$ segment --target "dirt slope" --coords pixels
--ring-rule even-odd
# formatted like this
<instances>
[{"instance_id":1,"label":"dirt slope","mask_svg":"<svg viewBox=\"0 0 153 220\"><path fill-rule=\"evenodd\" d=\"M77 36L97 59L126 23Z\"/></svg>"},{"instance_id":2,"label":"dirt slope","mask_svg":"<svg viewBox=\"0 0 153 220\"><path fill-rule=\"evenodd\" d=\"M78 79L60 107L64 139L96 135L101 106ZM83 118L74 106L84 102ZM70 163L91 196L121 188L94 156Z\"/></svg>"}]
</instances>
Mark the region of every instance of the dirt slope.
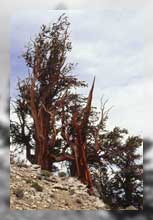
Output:
<instances>
[{"instance_id":1,"label":"dirt slope","mask_svg":"<svg viewBox=\"0 0 153 220\"><path fill-rule=\"evenodd\" d=\"M87 192L86 186L81 183L76 178L68 177L61 177L53 176L51 173L43 171L36 165L28 167L17 166L16 164L11 164L10 188L10 208L17 210L40 210L44 209L55 210L109 210L109 207L106 205L98 198L94 196L90 196Z\"/></svg>"}]
</instances>

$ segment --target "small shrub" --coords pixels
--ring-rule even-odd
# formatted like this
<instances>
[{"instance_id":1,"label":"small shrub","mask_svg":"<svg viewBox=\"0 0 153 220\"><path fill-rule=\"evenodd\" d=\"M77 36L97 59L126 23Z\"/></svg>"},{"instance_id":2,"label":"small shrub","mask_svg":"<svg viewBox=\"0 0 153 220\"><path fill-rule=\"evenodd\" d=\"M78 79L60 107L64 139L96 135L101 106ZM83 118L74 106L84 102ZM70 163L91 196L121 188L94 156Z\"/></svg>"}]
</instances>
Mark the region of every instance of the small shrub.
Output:
<instances>
[{"instance_id":1,"label":"small shrub","mask_svg":"<svg viewBox=\"0 0 153 220\"><path fill-rule=\"evenodd\" d=\"M66 173L62 171L58 173L58 176L61 177L66 177Z\"/></svg>"},{"instance_id":2,"label":"small shrub","mask_svg":"<svg viewBox=\"0 0 153 220\"><path fill-rule=\"evenodd\" d=\"M41 173L42 176L46 177L50 177L51 175L51 173L50 172L46 170L42 170Z\"/></svg>"},{"instance_id":3,"label":"small shrub","mask_svg":"<svg viewBox=\"0 0 153 220\"><path fill-rule=\"evenodd\" d=\"M31 184L33 182L29 179L27 179L25 180L27 184Z\"/></svg>"},{"instance_id":4,"label":"small shrub","mask_svg":"<svg viewBox=\"0 0 153 220\"><path fill-rule=\"evenodd\" d=\"M42 176L41 175L37 175L37 179L42 180Z\"/></svg>"},{"instance_id":5,"label":"small shrub","mask_svg":"<svg viewBox=\"0 0 153 220\"><path fill-rule=\"evenodd\" d=\"M22 199L24 196L24 194L23 189L18 189L18 188L14 190L14 193L18 199Z\"/></svg>"},{"instance_id":6,"label":"small shrub","mask_svg":"<svg viewBox=\"0 0 153 220\"><path fill-rule=\"evenodd\" d=\"M37 191L42 192L43 190L42 186L40 186L37 182L33 182L31 186L37 190Z\"/></svg>"},{"instance_id":7,"label":"small shrub","mask_svg":"<svg viewBox=\"0 0 153 220\"><path fill-rule=\"evenodd\" d=\"M75 190L74 189L70 189L69 191L70 195L74 195L75 194Z\"/></svg>"},{"instance_id":8,"label":"small shrub","mask_svg":"<svg viewBox=\"0 0 153 220\"><path fill-rule=\"evenodd\" d=\"M82 200L79 198L77 198L76 201L76 203L81 204L82 204Z\"/></svg>"}]
</instances>

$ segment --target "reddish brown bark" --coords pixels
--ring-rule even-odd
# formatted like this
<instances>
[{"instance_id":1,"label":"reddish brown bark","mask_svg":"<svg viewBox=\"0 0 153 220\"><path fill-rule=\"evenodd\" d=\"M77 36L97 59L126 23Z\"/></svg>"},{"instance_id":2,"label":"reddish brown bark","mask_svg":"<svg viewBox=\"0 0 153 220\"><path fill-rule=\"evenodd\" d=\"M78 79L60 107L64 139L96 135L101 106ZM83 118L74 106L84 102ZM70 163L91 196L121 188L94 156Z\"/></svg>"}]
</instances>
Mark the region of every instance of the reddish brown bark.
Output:
<instances>
[{"instance_id":1,"label":"reddish brown bark","mask_svg":"<svg viewBox=\"0 0 153 220\"><path fill-rule=\"evenodd\" d=\"M49 119L49 115L45 110L42 104L39 110L36 109L35 101L36 100L35 87L35 79L33 78L31 79L30 94L30 107L32 115L34 121L35 131L36 148L35 157L35 162L40 165L42 169L49 170L51 170L51 166L52 164L47 152L48 150L48 137Z\"/></svg>"},{"instance_id":2,"label":"reddish brown bark","mask_svg":"<svg viewBox=\"0 0 153 220\"><path fill-rule=\"evenodd\" d=\"M81 124L77 122L77 113L74 114L73 119L73 125L76 131L76 137L77 137L75 142L76 146L75 152L77 156L76 157L77 171L79 179L84 183L87 184L90 191L91 193L93 190L93 185L89 169L87 162L87 157L86 153L87 145L86 147L87 129L88 123L91 109L91 105L93 93L95 78L94 79L91 89L89 93L87 104L82 113L83 113L83 117L81 123Z\"/></svg>"},{"instance_id":3,"label":"reddish brown bark","mask_svg":"<svg viewBox=\"0 0 153 220\"><path fill-rule=\"evenodd\" d=\"M53 35L47 35L48 31L43 27L42 33L38 35L34 44L34 48L26 53L25 56L27 64L32 69L32 73L30 89L30 107L35 128L36 152L36 163L40 165L42 169L50 170L53 162L67 160L75 161L76 174L83 183L87 184L90 189L92 188L92 183L88 166L86 152L87 148L86 143L88 122L91 111L91 105L95 79L94 80L88 98L86 106L81 112L71 112L71 117L65 114L65 98L69 96L71 88L76 87L84 86L84 83L79 82L76 78L68 75L68 74L72 67L65 65L63 69L66 57L66 52L71 50L71 45L68 38L69 38L68 30L69 24L66 17L62 20L62 16L51 32ZM60 111L58 114L56 111L58 107L62 109L61 120L62 125L60 131L66 147L60 146L60 156L53 153L55 148L58 131L56 127L56 116L60 117ZM68 131L70 128L69 124L71 120L71 125L75 131L75 136L71 137ZM73 153L70 156L66 151L68 147L71 147ZM38 85L38 94L36 94L36 88ZM35 102L38 97L39 101ZM51 47L47 47L50 43ZM69 98L66 102L69 103ZM65 94L61 97L64 92Z\"/></svg>"},{"instance_id":4,"label":"reddish brown bark","mask_svg":"<svg viewBox=\"0 0 153 220\"><path fill-rule=\"evenodd\" d=\"M93 84L89 93L88 100L85 108L82 111L80 116L78 112L74 112L72 118L71 124L75 131L75 137L71 138L68 132L66 132L68 124L66 120L65 112L64 110L64 106L63 104L62 119L62 136L64 139L72 149L74 155L75 161L75 163L73 163L73 174L77 176L80 180L80 181L89 186L88 187L90 192L93 193L93 185L87 161L87 157L86 153L87 147L86 145L87 131L88 122L91 110L91 105L93 92L95 80L94 78ZM79 121L81 120L77 118L82 118L81 121Z\"/></svg>"}]
</instances>

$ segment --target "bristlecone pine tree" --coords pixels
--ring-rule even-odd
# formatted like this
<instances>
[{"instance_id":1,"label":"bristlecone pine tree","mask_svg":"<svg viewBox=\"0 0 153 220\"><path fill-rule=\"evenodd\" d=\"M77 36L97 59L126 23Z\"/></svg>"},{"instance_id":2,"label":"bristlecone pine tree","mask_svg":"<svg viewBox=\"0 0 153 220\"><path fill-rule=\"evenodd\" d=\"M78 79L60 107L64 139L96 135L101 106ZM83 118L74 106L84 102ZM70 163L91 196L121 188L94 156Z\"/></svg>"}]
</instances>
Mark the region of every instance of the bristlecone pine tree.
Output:
<instances>
[{"instance_id":1,"label":"bristlecone pine tree","mask_svg":"<svg viewBox=\"0 0 153 220\"><path fill-rule=\"evenodd\" d=\"M34 150L35 146L34 127L34 125L31 116L31 112L27 102L27 99L29 99L29 97L27 93L27 89L26 84L25 82L29 79L24 79L26 80L18 81L17 87L18 91L18 96L17 96L15 101L11 103L12 105L12 113L16 115L16 119L14 122L12 118L10 121L10 138L12 146L17 144L17 148L14 150L18 152L23 152L24 148L26 151L26 158L32 163L36 163L35 158L33 154L31 154L31 151Z\"/></svg>"},{"instance_id":2,"label":"bristlecone pine tree","mask_svg":"<svg viewBox=\"0 0 153 220\"><path fill-rule=\"evenodd\" d=\"M92 95L94 87L94 81L88 98L83 98L73 92L74 88L87 86L85 82L79 80L71 74L74 64L70 63L66 63L66 58L67 52L71 51L71 44L68 31L70 23L65 15L63 15L51 26L47 27L42 25L41 30L35 40L30 42L26 51L23 55L29 70L29 76L25 80L18 83L19 95L15 103L15 111L19 120L16 122L11 122L12 143L17 143L26 147L27 157L29 160L41 165L42 169L51 170L53 162L65 161L65 160L74 162L75 166L75 174L80 180L88 185L91 190L92 188L92 183L86 157L86 149L87 127L91 110ZM30 141L32 134L35 145L35 154L33 158L29 151L33 148L33 145ZM34 123L28 125L29 115L30 115ZM75 135L71 134L72 128Z\"/></svg>"},{"instance_id":3,"label":"bristlecone pine tree","mask_svg":"<svg viewBox=\"0 0 153 220\"><path fill-rule=\"evenodd\" d=\"M101 112L98 112L96 108L92 106L92 102L95 80L94 79L87 98L77 93L77 88L82 88L87 86L86 82L78 80L76 76L72 74L75 64L66 62L67 53L71 51L72 47L69 37L69 28L70 24L67 17L63 13L56 22L51 26L42 25L40 32L34 40L29 43L27 49L23 55L27 66L29 75L23 80L19 80L18 85L18 95L16 99L12 104L17 119L15 121L11 120L10 126L11 142L13 145L17 145L17 151L25 149L27 159L33 163L39 164L42 169L53 171L53 162L59 162L64 161L67 166L70 176L75 176L88 186L90 193L93 193L93 183L99 191L101 198L110 204L114 205L113 197L117 206L124 202L125 206L130 204L137 200L142 194L137 186L142 184L142 165L138 165L136 162L139 158L136 152L142 141L139 137L130 137L123 143L124 135L128 132L124 129L115 128L112 132L107 131L106 126L109 109L106 111L106 102L101 101ZM124 194L120 202L120 191Z\"/></svg>"},{"instance_id":4,"label":"bristlecone pine tree","mask_svg":"<svg viewBox=\"0 0 153 220\"><path fill-rule=\"evenodd\" d=\"M116 208L117 206L126 207L132 205L136 207L141 210L143 209L143 168L141 160L141 156L139 152L139 149L142 144L142 139L138 136L128 136L128 131L125 129L121 129L116 127L110 132L106 132L101 135L102 143L100 147L99 154L101 165L96 169L99 169L99 174L94 179L98 181L101 197L105 202L110 204L112 207Z\"/></svg>"}]
</instances>

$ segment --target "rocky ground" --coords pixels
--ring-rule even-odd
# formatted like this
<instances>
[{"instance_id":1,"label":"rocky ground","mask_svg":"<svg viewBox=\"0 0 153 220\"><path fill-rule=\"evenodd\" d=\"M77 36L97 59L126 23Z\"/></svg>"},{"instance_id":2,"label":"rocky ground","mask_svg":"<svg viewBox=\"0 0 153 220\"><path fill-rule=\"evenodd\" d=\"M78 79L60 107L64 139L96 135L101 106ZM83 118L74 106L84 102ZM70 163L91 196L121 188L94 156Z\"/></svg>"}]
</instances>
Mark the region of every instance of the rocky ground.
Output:
<instances>
[{"instance_id":1,"label":"rocky ground","mask_svg":"<svg viewBox=\"0 0 153 220\"><path fill-rule=\"evenodd\" d=\"M123 211L115 212L117 211L98 210L100 211L93 210L89 211L84 210L78 211L79 210L73 211L75 210L63 211L65 210L57 211L50 211L46 209L45 210L35 211L36 210L28 211L22 211L14 210L9 208L9 196L10 198L9 191L10 184L9 179L10 171L9 154L9 150L8 148L2 149L1 147L0 152L0 174L1 172L0 181L0 213L1 219L6 220L25 220L29 219L34 220L39 220L43 219L48 220L78 220L82 219L87 220L92 220L94 219L99 220L103 219L104 220L109 220L124 219L128 220L132 219L137 220L143 220L150 219L147 216L146 212L139 212L137 211L133 212L129 211L127 212ZM152 219L152 213L150 218L151 219Z\"/></svg>"},{"instance_id":2,"label":"rocky ground","mask_svg":"<svg viewBox=\"0 0 153 220\"><path fill-rule=\"evenodd\" d=\"M87 192L86 185L83 184L75 178L69 177L60 177L52 175L53 174L49 172L43 171L36 165L25 167L14 164L12 163L10 173L11 173L10 178L10 208L17 210L77 210L109 210L109 207L102 202L99 198L94 196L90 196Z\"/></svg>"}]
</instances>

